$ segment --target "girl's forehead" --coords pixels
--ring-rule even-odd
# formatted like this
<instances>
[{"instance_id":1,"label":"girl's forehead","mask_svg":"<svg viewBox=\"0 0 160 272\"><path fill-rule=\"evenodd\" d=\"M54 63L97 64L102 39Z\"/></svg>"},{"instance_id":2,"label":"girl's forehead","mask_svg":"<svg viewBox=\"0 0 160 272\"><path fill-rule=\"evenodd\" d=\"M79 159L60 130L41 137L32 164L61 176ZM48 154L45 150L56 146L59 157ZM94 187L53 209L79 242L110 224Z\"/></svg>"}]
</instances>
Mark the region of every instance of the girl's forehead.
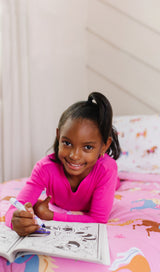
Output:
<instances>
[{"instance_id":1,"label":"girl's forehead","mask_svg":"<svg viewBox=\"0 0 160 272\"><path fill-rule=\"evenodd\" d=\"M101 139L102 137L98 127L94 121L88 119L84 119L80 118L81 119L68 119L62 127L61 127L59 136L62 137L66 137L72 139L76 139L77 137L77 141L79 139L87 140L88 139L96 141L97 140Z\"/></svg>"},{"instance_id":2,"label":"girl's forehead","mask_svg":"<svg viewBox=\"0 0 160 272\"><path fill-rule=\"evenodd\" d=\"M98 146L102 144L103 140L102 136L97 124L93 121L88 119L69 119L71 120L67 120L63 126L61 128L59 132L59 135L60 139L66 139L72 142L73 145L76 145L93 144L97 146Z\"/></svg>"},{"instance_id":3,"label":"girl's forehead","mask_svg":"<svg viewBox=\"0 0 160 272\"><path fill-rule=\"evenodd\" d=\"M67 119L63 126L62 126L60 130L68 130L77 129L75 130L82 129L86 129L86 128L90 129L94 129L99 130L98 125L93 120L80 118L76 119L72 119L70 118L68 119Z\"/></svg>"}]
</instances>

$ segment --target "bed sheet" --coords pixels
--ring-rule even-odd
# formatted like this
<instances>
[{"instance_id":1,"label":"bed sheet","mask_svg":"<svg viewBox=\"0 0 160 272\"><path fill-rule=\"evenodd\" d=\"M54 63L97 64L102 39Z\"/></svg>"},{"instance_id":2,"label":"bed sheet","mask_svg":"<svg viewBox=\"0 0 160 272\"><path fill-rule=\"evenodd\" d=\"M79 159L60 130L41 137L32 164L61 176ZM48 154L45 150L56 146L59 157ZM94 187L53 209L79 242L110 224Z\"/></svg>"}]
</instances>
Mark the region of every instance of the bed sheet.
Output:
<instances>
[{"instance_id":1,"label":"bed sheet","mask_svg":"<svg viewBox=\"0 0 160 272\"><path fill-rule=\"evenodd\" d=\"M10 263L0 256L0 272L9 272L13 271L20 272L78 272L108 272L110 271L115 272L119 271L124 272L155 272L160 271L160 263L159 259L160 253L160 181L144 180L133 180L121 181L121 186L115 194L114 203L110 216L109 222L106 225L108 232L109 245L111 262L110 266L67 259L58 258L34 255L28 255L17 259L14 263ZM12 196L16 196L25 183L27 178L9 181L2 184L0 184L0 224L5 224L5 213L9 206L9 198ZM41 198L45 198L45 193L43 193Z\"/></svg>"}]
</instances>

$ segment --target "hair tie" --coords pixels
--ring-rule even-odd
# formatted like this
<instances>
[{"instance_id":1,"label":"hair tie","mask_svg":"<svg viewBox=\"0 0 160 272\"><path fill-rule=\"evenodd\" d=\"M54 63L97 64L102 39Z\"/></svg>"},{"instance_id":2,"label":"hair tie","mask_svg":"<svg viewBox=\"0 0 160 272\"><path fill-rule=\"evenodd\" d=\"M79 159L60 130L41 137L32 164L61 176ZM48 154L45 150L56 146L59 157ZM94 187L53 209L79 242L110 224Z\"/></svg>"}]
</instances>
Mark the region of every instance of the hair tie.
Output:
<instances>
[{"instance_id":1,"label":"hair tie","mask_svg":"<svg viewBox=\"0 0 160 272\"><path fill-rule=\"evenodd\" d=\"M92 102L93 98L90 96L89 95L87 102L88 104L92 104Z\"/></svg>"}]
</instances>

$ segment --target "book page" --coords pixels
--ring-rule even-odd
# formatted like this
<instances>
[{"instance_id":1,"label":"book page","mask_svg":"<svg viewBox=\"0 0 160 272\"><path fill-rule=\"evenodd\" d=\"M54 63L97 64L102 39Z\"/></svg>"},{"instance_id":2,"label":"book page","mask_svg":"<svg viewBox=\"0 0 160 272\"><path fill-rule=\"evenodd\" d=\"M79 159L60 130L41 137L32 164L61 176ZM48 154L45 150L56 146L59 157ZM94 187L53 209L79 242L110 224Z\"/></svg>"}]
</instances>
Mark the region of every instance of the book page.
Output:
<instances>
[{"instance_id":1,"label":"book page","mask_svg":"<svg viewBox=\"0 0 160 272\"><path fill-rule=\"evenodd\" d=\"M8 227L4 225L0 225L0 255L3 256L3 257L8 255L8 260L9 258L9 256L12 248L20 239L21 241L21 239L18 234L14 231L12 230Z\"/></svg>"},{"instance_id":2,"label":"book page","mask_svg":"<svg viewBox=\"0 0 160 272\"><path fill-rule=\"evenodd\" d=\"M25 252L50 255L68 258L72 258L81 260L94 261L100 261L98 257L102 255L99 254L100 246L99 241L100 243L99 237L100 225L98 224L73 223L67 222L48 221L46 224L52 226L51 232L48 236L42 237L25 237L21 242L21 243L16 246L16 252L20 251Z\"/></svg>"}]
</instances>

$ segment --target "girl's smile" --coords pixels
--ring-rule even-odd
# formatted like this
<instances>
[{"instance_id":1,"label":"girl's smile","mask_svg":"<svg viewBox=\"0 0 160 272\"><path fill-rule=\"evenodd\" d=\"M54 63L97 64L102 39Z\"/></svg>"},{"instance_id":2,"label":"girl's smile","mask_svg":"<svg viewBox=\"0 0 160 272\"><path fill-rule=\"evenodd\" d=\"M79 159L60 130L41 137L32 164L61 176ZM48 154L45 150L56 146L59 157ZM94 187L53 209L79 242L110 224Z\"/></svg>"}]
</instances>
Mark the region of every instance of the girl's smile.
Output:
<instances>
[{"instance_id":1,"label":"girl's smile","mask_svg":"<svg viewBox=\"0 0 160 272\"><path fill-rule=\"evenodd\" d=\"M74 163L73 163L69 161L67 161L66 157L65 159L66 163L70 169L78 171L76 170L79 170L84 167L84 164L76 163L78 164Z\"/></svg>"},{"instance_id":2,"label":"girl's smile","mask_svg":"<svg viewBox=\"0 0 160 272\"><path fill-rule=\"evenodd\" d=\"M65 123L60 130L61 131L57 130L57 137L59 141L59 150L58 154L59 158L63 164L65 173L71 185L73 182L77 187L81 181L87 176L92 169L100 155L106 152L106 145L103 143L101 135L98 128L94 122L88 119L84 119L80 118L81 119L68 119Z\"/></svg>"}]
</instances>

